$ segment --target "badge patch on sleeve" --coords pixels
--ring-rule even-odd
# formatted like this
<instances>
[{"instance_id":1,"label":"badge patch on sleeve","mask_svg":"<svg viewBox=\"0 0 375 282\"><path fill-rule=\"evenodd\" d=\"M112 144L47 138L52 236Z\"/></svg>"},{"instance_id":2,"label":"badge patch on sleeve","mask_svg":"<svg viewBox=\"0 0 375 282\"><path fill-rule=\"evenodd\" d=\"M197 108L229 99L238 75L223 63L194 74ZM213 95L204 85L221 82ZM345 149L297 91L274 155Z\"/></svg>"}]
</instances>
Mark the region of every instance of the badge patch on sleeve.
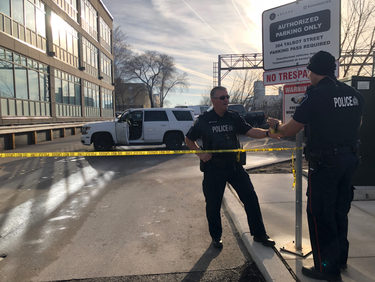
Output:
<instances>
[{"instance_id":1,"label":"badge patch on sleeve","mask_svg":"<svg viewBox=\"0 0 375 282\"><path fill-rule=\"evenodd\" d=\"M301 99L299 104L296 106L298 107L304 103L302 102L305 102L308 98L308 94L305 94L302 99Z\"/></svg>"}]
</instances>

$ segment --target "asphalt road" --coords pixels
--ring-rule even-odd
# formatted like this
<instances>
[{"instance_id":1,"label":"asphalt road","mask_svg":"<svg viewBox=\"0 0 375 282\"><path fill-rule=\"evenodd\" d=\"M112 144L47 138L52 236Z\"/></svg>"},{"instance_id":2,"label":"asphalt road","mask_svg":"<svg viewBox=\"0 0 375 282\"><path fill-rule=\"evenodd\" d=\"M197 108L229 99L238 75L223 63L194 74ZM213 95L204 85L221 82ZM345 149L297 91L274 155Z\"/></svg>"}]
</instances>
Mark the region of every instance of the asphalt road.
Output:
<instances>
[{"instance_id":1,"label":"asphalt road","mask_svg":"<svg viewBox=\"0 0 375 282\"><path fill-rule=\"evenodd\" d=\"M202 176L198 166L198 158L193 154L182 155L46 158L0 158L0 254L5 253L6 257L0 260L0 281L66 281L75 279L86 281L263 281L258 272L225 210L222 212L224 249L218 250L212 247L205 216L205 205L201 187ZM93 147L86 147L80 144L80 135L13 150L16 152L92 151ZM280 147L279 141L268 139L256 140L244 138L244 148ZM146 149L133 147L119 147L114 150ZM160 149L164 147L148 147L149 151ZM262 157L254 152L253 159ZM274 152L273 154L291 154L283 152Z\"/></svg>"}]
</instances>

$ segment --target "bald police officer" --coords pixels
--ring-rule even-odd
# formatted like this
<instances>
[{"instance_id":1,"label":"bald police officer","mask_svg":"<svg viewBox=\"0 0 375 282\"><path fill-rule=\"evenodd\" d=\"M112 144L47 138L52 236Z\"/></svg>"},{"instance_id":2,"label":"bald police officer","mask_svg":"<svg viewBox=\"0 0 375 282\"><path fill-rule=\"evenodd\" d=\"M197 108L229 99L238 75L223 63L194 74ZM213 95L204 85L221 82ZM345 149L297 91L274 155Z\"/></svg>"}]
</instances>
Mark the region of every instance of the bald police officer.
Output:
<instances>
[{"instance_id":1,"label":"bald police officer","mask_svg":"<svg viewBox=\"0 0 375 282\"><path fill-rule=\"evenodd\" d=\"M217 248L222 248L222 228L220 211L226 183L229 182L236 191L244 205L247 216L251 234L253 235L256 242L260 242L265 246L272 247L276 243L267 236L263 221L257 196L248 174L243 168L238 153L200 153L196 155L201 159L201 169L204 173L203 186L203 191L206 202L206 214L213 246ZM185 140L188 147L192 150L201 150L195 141L199 138L202 138L203 150L238 149L240 145L238 134L243 134L250 137L257 138L264 138L268 137L280 139L281 134L271 133L267 130L257 128L253 128L235 111L228 110L229 96L225 87L214 87L210 93L213 109L200 115L187 134Z\"/></svg>"},{"instance_id":2,"label":"bald police officer","mask_svg":"<svg viewBox=\"0 0 375 282\"><path fill-rule=\"evenodd\" d=\"M357 134L361 124L364 99L360 93L351 87L338 81L334 74L336 68L335 59L329 52L321 51L311 57L308 67L311 84L297 108L292 119L287 124L280 124L277 119L268 118L269 125L285 136L293 136L305 126L306 139L305 156L309 163L309 168L307 196L308 197L307 212L310 238L313 254L314 264L312 268L302 267L302 273L306 276L318 280L341 281L341 269L346 269L349 246L347 238L348 226L348 215L353 197L351 182L358 160L358 145Z\"/></svg>"}]
</instances>

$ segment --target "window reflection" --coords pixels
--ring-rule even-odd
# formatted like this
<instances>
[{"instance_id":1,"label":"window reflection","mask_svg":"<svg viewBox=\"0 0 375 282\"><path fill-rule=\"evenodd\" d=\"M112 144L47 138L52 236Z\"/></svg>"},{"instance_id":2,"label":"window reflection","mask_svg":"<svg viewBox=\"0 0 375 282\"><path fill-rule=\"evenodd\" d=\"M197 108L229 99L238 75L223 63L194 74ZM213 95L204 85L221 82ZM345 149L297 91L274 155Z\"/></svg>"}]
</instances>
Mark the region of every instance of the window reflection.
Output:
<instances>
[{"instance_id":1,"label":"window reflection","mask_svg":"<svg viewBox=\"0 0 375 282\"><path fill-rule=\"evenodd\" d=\"M28 70L29 80L29 92L30 100L40 101L39 94L39 83L38 74L37 72L32 70Z\"/></svg>"},{"instance_id":2,"label":"window reflection","mask_svg":"<svg viewBox=\"0 0 375 282\"><path fill-rule=\"evenodd\" d=\"M15 68L15 77L16 93L16 97L19 99L28 99L27 82L27 77L26 68L16 65Z\"/></svg>"},{"instance_id":3,"label":"window reflection","mask_svg":"<svg viewBox=\"0 0 375 282\"><path fill-rule=\"evenodd\" d=\"M85 105L88 106L98 108L100 107L99 102L99 86L96 85L87 81L84 81L84 87Z\"/></svg>"},{"instance_id":4,"label":"window reflection","mask_svg":"<svg viewBox=\"0 0 375 282\"><path fill-rule=\"evenodd\" d=\"M55 70L55 98L57 103L69 104L74 105L81 105L80 92L80 79L76 77L60 71Z\"/></svg>"},{"instance_id":5,"label":"window reflection","mask_svg":"<svg viewBox=\"0 0 375 282\"><path fill-rule=\"evenodd\" d=\"M81 0L81 8L82 26L93 38L97 40L97 12L95 9L88 0Z\"/></svg>"},{"instance_id":6,"label":"window reflection","mask_svg":"<svg viewBox=\"0 0 375 282\"><path fill-rule=\"evenodd\" d=\"M48 93L49 85L49 80L47 75L43 73L38 74L40 75L40 87L41 101L49 102L49 91Z\"/></svg>"},{"instance_id":7,"label":"window reflection","mask_svg":"<svg viewBox=\"0 0 375 282\"><path fill-rule=\"evenodd\" d=\"M12 16L14 20L22 24L24 24L24 1L22 0L12 0Z\"/></svg>"},{"instance_id":8,"label":"window reflection","mask_svg":"<svg viewBox=\"0 0 375 282\"><path fill-rule=\"evenodd\" d=\"M66 53L67 52L71 54L78 58L78 32L72 27L59 17L59 16L52 12L51 15L52 37L52 40L55 45L66 51L66 52L61 52L56 52L56 57L72 65L76 66L78 63L78 59L74 60L75 61L70 61Z\"/></svg>"},{"instance_id":9,"label":"window reflection","mask_svg":"<svg viewBox=\"0 0 375 282\"><path fill-rule=\"evenodd\" d=\"M111 46L111 30L110 28L102 18L100 16L100 42L103 47L107 49L108 52L112 53Z\"/></svg>"},{"instance_id":10,"label":"window reflection","mask_svg":"<svg viewBox=\"0 0 375 282\"><path fill-rule=\"evenodd\" d=\"M10 4L9 0L1 0L0 3L0 12L4 13L5 15L10 16Z\"/></svg>"},{"instance_id":11,"label":"window reflection","mask_svg":"<svg viewBox=\"0 0 375 282\"><path fill-rule=\"evenodd\" d=\"M26 1L26 6L25 4L26 10L26 27L30 29L35 32L36 30L35 12L35 6L31 3L28 1Z\"/></svg>"},{"instance_id":12,"label":"window reflection","mask_svg":"<svg viewBox=\"0 0 375 282\"><path fill-rule=\"evenodd\" d=\"M9 97L13 98L14 96L14 89L13 68L13 64L7 62L2 60L0 60L0 96L3 97Z\"/></svg>"},{"instance_id":13,"label":"window reflection","mask_svg":"<svg viewBox=\"0 0 375 282\"><path fill-rule=\"evenodd\" d=\"M46 37L46 33L45 18L45 13L42 11L38 9L36 11L37 18L36 22L37 26L38 34L42 36L42 37Z\"/></svg>"},{"instance_id":14,"label":"window reflection","mask_svg":"<svg viewBox=\"0 0 375 282\"><path fill-rule=\"evenodd\" d=\"M6 50L0 48L0 96L3 97L37 101L48 101L49 97L48 90L48 74L38 71L41 70L47 72L48 70L46 66L31 59L28 60L24 57ZM14 62L6 60L12 60L14 57Z\"/></svg>"},{"instance_id":15,"label":"window reflection","mask_svg":"<svg viewBox=\"0 0 375 282\"><path fill-rule=\"evenodd\" d=\"M55 99L57 103L62 103L62 83L61 79L57 78L55 78Z\"/></svg>"},{"instance_id":16,"label":"window reflection","mask_svg":"<svg viewBox=\"0 0 375 282\"><path fill-rule=\"evenodd\" d=\"M68 81L64 80L62 81L63 97L63 103L65 104L69 104L69 86Z\"/></svg>"}]
</instances>

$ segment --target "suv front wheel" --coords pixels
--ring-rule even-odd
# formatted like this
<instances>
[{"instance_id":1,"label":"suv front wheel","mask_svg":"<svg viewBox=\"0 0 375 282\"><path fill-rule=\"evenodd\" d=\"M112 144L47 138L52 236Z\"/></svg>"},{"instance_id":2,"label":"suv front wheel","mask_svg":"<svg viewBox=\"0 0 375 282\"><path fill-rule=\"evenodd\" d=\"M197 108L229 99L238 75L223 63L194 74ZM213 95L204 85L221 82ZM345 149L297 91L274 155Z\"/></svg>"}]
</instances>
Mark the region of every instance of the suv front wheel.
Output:
<instances>
[{"instance_id":1,"label":"suv front wheel","mask_svg":"<svg viewBox=\"0 0 375 282\"><path fill-rule=\"evenodd\" d=\"M182 140L183 142L181 135L177 133L169 133L165 138L165 143L167 148L171 150L178 150L180 149L182 145Z\"/></svg>"},{"instance_id":2,"label":"suv front wheel","mask_svg":"<svg viewBox=\"0 0 375 282\"><path fill-rule=\"evenodd\" d=\"M107 151L111 149L113 145L113 141L110 135L106 134L99 134L99 135L95 137L94 144L94 146L95 150L100 151Z\"/></svg>"}]
</instances>

